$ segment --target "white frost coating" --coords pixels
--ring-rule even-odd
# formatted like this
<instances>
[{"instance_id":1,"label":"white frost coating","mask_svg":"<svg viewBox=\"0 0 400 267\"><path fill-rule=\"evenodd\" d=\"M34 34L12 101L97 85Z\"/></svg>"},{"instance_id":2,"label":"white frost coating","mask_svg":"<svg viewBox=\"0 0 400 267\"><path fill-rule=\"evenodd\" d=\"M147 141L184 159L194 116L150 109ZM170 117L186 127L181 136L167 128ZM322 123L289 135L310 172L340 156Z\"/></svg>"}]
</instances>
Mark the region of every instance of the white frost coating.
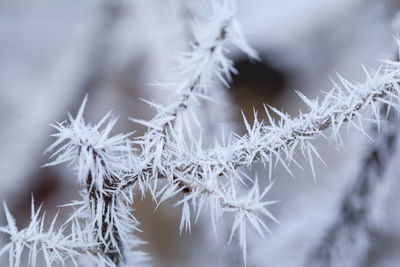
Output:
<instances>
[{"instance_id":1,"label":"white frost coating","mask_svg":"<svg viewBox=\"0 0 400 267\"><path fill-rule=\"evenodd\" d=\"M44 233L42 220L38 220L38 212L32 211L31 225L25 230L17 230L14 221L6 208L8 226L0 228L1 231L10 235L11 240L1 252L10 251L10 264L18 266L21 250L25 245L31 252L37 248L31 244L36 239L41 242L44 255L50 250L51 254L48 264L57 259L61 261L73 257L75 253L86 254L103 265L120 266L127 263L137 264L141 257L139 252L133 256L128 255L139 242L131 233L138 223L131 213L130 205L133 201L133 190L137 186L143 195L149 191L155 201L159 203L179 193L184 195L177 205L183 204L180 230L191 228L191 212L197 218L205 208L209 208L215 232L218 219L227 212L234 214L230 240L237 231L245 263L246 261L246 228L248 223L261 234L270 231L264 219L278 220L268 211L268 206L276 202L264 200L272 185L272 169L277 163L282 164L291 174L291 162L301 168L294 158L295 152L299 150L308 161L314 176L313 157L322 160L311 141L320 136L341 145L340 128L346 122L364 133L362 111L370 106L379 126L379 101L398 109L400 69L398 62L385 61L377 71L365 71L367 80L363 83L352 83L340 77L340 84L335 83L333 89L325 93L321 100L312 100L299 93L300 97L309 108L308 113L300 113L294 119L270 106L265 108L270 124L258 120L256 114L254 122L250 123L244 118L247 134L243 136L232 136L211 148L205 149L197 135L187 130L189 123L186 113L202 98L207 99L207 91L221 83L228 87L231 73L235 71L231 60L226 57L227 52L226 43L232 43L253 58L257 58L256 52L248 46L235 19L235 7L232 1L212 1L213 12L208 25L194 29L195 40L191 52L184 54L178 58L182 78L177 84L177 100L166 107L148 102L158 110L157 115L150 121L131 119L148 127L148 131L141 137L129 139L130 134L109 135L116 122L108 113L97 125L85 124L83 114L87 98L85 98L76 117L69 116L69 122L60 123L54 126L58 132L54 135L57 139L47 151L53 151L52 160L46 167L67 162L76 167L79 182L87 187L81 193L83 200L70 204L77 207L69 222L80 229L78 221L82 221L85 230L78 231L80 236L63 236L63 229L56 231L52 227ZM259 161L269 168L270 185L260 190L257 179L248 178L239 168L248 167ZM64 245L70 239L78 238L78 248ZM52 245L51 250L47 248L54 238L59 238L59 247ZM276 113L280 119L273 120L269 110ZM140 146L140 152L135 152L133 146ZM158 182L163 179L163 186Z\"/></svg>"},{"instance_id":2,"label":"white frost coating","mask_svg":"<svg viewBox=\"0 0 400 267\"><path fill-rule=\"evenodd\" d=\"M66 224L62 225L58 230L54 228L57 216L53 219L47 232L44 228L44 216L40 217L41 206L36 212L34 209L34 203L32 198L31 220L28 226L22 230L18 230L14 219L10 213L4 202L4 208L8 225L7 227L0 227L0 232L10 235L10 242L0 250L0 255L8 251L9 255L9 266L21 266L21 255L24 249L29 249L29 264L36 267L38 253L42 253L45 259L47 266L51 266L52 262L62 263L71 258L76 265L76 258L87 253L95 255L97 254L96 248L97 244L93 239L91 232L86 229L81 229L79 222L74 219L71 223L71 234L65 234ZM99 263L101 262L99 257Z\"/></svg>"}]
</instances>

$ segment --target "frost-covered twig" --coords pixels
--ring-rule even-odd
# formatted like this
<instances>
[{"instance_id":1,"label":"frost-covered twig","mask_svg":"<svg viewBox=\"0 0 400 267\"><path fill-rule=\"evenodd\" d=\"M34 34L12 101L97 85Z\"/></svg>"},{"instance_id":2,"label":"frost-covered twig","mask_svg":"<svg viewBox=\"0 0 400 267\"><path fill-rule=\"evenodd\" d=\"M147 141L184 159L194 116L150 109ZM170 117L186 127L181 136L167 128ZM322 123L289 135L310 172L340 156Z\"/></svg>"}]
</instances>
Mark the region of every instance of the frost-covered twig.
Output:
<instances>
[{"instance_id":1,"label":"frost-covered twig","mask_svg":"<svg viewBox=\"0 0 400 267\"><path fill-rule=\"evenodd\" d=\"M200 143L193 145L191 151L187 147L171 144L161 151L159 157L163 159L152 163L151 168L141 170L130 179L127 184L151 179L166 178L172 181L175 187L171 186L165 192L160 190L163 199L168 198L180 190L189 196L192 192L207 192L196 182L212 176L216 181L224 176L229 178L227 183L214 182L214 188L238 187L232 180L236 179L241 180L240 176L237 171L239 167L253 165L257 160L269 165L270 177L271 178L273 166L280 162L291 174L289 165L292 161L299 166L293 157L298 147L309 162L314 175L313 156L320 157L316 149L310 142L318 137L322 136L341 145L340 128L347 122L364 133L362 113L367 107L371 107L379 127L379 104L384 104L398 109L400 72L398 62L385 61L381 67L375 72L366 71L367 80L363 83L352 83L340 77L341 83L335 84L333 89L325 94L321 101L307 99L302 93L298 93L311 110L305 114L300 113L298 117L293 118L271 107L270 108L280 116L280 120L276 123L266 108L270 124L268 125L256 119L252 126L245 120L245 124L248 131L248 135L233 138L227 142L205 151ZM188 184L187 179L196 181ZM329 128L330 135L325 134Z\"/></svg>"},{"instance_id":2,"label":"frost-covered twig","mask_svg":"<svg viewBox=\"0 0 400 267\"><path fill-rule=\"evenodd\" d=\"M376 72L366 71L367 80L363 83L352 83L339 76L341 84L334 83L334 88L326 94L322 101L308 99L300 93L298 94L311 110L305 114L300 113L298 117L293 118L271 107L272 110L280 116L280 120L276 123L269 114L268 108L265 109L270 121L270 126L256 120L252 127L245 121L248 134L233 141L225 146L211 149L205 154L201 155L197 154L197 159L190 155L190 162L176 166L176 171L183 172L194 169L196 177L201 177L202 165L206 164L213 169L221 168L221 175L225 169L223 165L227 165L229 170L250 164L259 159L264 162L272 162L272 157L276 156L278 161L283 163L291 160L295 148L300 144L306 154L310 155L316 152L308 141L322 135L324 130L332 128L332 134L330 138L340 142L339 131L344 122L348 122L363 132L361 111L368 107L372 107L374 114L378 116L376 101L397 107L399 88L398 84L400 75L399 63L387 60ZM155 119L149 122L142 122L150 128L149 132L162 130L162 136L166 136L165 128L173 124L180 106L188 107L182 101L173 105L173 111L165 115L164 111L158 113ZM139 174L133 177L133 180L141 175L140 171L147 172L155 169L144 168L139 170ZM157 123L162 116L166 122ZM146 158L147 151L143 153L142 158ZM183 94L183 99L187 100L188 96ZM219 164L223 159L226 164ZM144 137L146 141L153 139ZM282 151L285 157L281 158ZM149 163L154 167L154 162Z\"/></svg>"},{"instance_id":3,"label":"frost-covered twig","mask_svg":"<svg viewBox=\"0 0 400 267\"><path fill-rule=\"evenodd\" d=\"M213 16L209 19L209 23L200 27L194 31L194 36L195 40L192 45L192 51L181 55L178 60L178 68L180 75L180 81L177 86L176 90L177 94L176 99L178 100L165 107L153 103L149 103L156 108L158 112L156 116L150 121L131 119L133 121L144 125L148 127L148 131L141 137L136 140L136 143L141 146L142 154L140 157L140 167L136 167L137 177L141 178L139 174L150 171L154 172L153 177L158 177L154 173L159 173L165 176L164 172L160 169L153 168L160 160L167 157L164 152L167 143L176 141L177 135L176 123L182 113L195 103L200 98L205 98L208 88L216 85L215 78L227 86L231 79L231 72L235 72L232 61L224 55L227 51L226 46L227 40L242 50L252 58L258 59L257 54L247 43L242 34L238 23L235 18L235 7L233 1L212 1Z\"/></svg>"},{"instance_id":4,"label":"frost-covered twig","mask_svg":"<svg viewBox=\"0 0 400 267\"><path fill-rule=\"evenodd\" d=\"M204 150L200 143L193 145L191 151L185 146L174 145L173 143L160 152L160 158L164 159L152 164L151 168L145 169L132 177L128 184L151 179L166 178L172 182L167 191L160 190L163 199L168 198L180 190L188 196L194 192L208 192L196 182L210 177L216 180L221 180L223 176L228 178L228 182L214 181L214 188L221 188L228 187L237 188L237 184L231 181L236 179L241 181L237 168L244 166L250 166L259 160L269 166L270 178L271 178L273 166L280 162L291 174L289 164L293 162L300 167L293 157L298 147L308 160L314 175L313 156L321 159L316 149L310 142L318 137L322 136L341 145L340 130L346 121L364 133L362 111L370 106L379 126L379 107L380 103L398 108L399 81L400 75L399 62L385 61L381 67L375 72L366 71L367 80L363 83L352 83L340 77L341 83L335 84L333 89L325 94L325 97L320 101L307 99L302 93L298 93L311 110L305 114L300 113L298 117L293 118L271 107L270 108L280 116L280 120L276 123L265 108L270 122L269 126L256 118L252 126L245 120L245 124L248 131L246 136L233 138L224 144L220 145L208 150ZM196 181L188 184L187 179ZM325 134L329 128L330 135Z\"/></svg>"},{"instance_id":5,"label":"frost-covered twig","mask_svg":"<svg viewBox=\"0 0 400 267\"><path fill-rule=\"evenodd\" d=\"M55 150L47 167L67 162L75 167L78 174L78 180L85 188L81 193L83 200L74 203L76 210L70 221L80 221L96 244L96 255L90 255L98 258L106 265L119 266L132 261L137 262L136 256L126 256L137 242L131 232L136 229L137 221L131 214L130 206L133 201L133 190L138 187L142 194L149 191L158 203L179 193L183 193L183 199L178 204L183 204L181 228L190 229L191 207L197 218L205 206L209 208L214 228L218 219L226 212L234 213L231 233L239 232L239 241L246 261L246 227L247 221L261 234L269 230L264 219L276 220L267 207L275 202L263 200L273 183L263 190L259 188L257 179L250 179L240 167L249 167L256 162L262 162L269 167L269 176L271 181L273 166L280 163L291 173L290 164L294 163L301 168L294 157L298 148L308 160L314 176L313 157L321 158L311 141L321 136L341 145L340 129L346 122L363 132L363 112L367 107L371 107L379 127L379 107L381 103L398 109L400 72L399 62L386 61L376 72L366 71L367 80L363 83L351 83L342 78L321 100L311 100L299 93L301 98L309 108L308 112L293 118L271 107L265 108L270 124L259 121L256 116L252 124L243 119L248 133L243 136L232 135L211 148L205 149L201 141L201 136L191 133L186 114L199 98L206 98L209 89L221 83L228 86L231 73L235 71L231 60L227 58L227 40L253 58L257 58L255 51L249 47L234 16L234 6L232 0L210 2L214 12L209 24L194 30L195 41L190 52L179 58L180 79L178 83L176 101L167 106L150 103L159 111L151 121L133 120L149 127L143 136L130 140L130 134L109 135L116 121L108 114L98 123L92 126L84 121L83 114L87 99L86 97L76 117L69 116L69 121L55 125L57 138L47 151ZM9 228L1 228L3 232L11 233L11 237L20 235L14 229L13 222L9 220ZM274 111L280 118L275 122L268 110ZM134 146L140 146L140 152L135 152ZM16 254L12 252L11 256L14 263Z\"/></svg>"},{"instance_id":6,"label":"frost-covered twig","mask_svg":"<svg viewBox=\"0 0 400 267\"><path fill-rule=\"evenodd\" d=\"M380 130L375 124L368 133L372 138L368 143L366 153L359 168L356 178L352 186L346 191L340 204L340 208L337 216L332 224L323 235L321 240L316 247L314 247L308 259L306 266L360 266L368 248L368 223L372 208L376 189L378 184L385 178L385 172L390 164L392 156L395 151L396 144L398 137L398 114L392 110L385 104L382 109L382 114L386 115L387 123Z\"/></svg>"},{"instance_id":7,"label":"frost-covered twig","mask_svg":"<svg viewBox=\"0 0 400 267\"><path fill-rule=\"evenodd\" d=\"M199 146L192 146L198 150L186 151L184 147L169 147L167 152L170 157L165 163L158 161L156 165L153 161L151 168L142 169L130 179L132 183L148 177L156 177L160 174L165 177L180 177L188 175L199 178L206 177L208 170L218 176L233 172L238 168L244 166L249 166L257 161L269 163L270 177L273 164L281 163L291 173L289 166L290 162L298 163L292 157L299 146L303 154L309 159L312 170L314 169L312 159L314 155L319 156L311 141L320 136L326 137L329 141L333 140L341 144L339 131L346 121L364 133L362 112L366 107L371 107L379 124L378 104L383 103L398 108L400 71L398 62L385 61L381 68L373 73L366 71L367 79L364 83L351 83L341 77L341 84L335 84L334 88L326 94L322 101L307 99L302 93L298 93L311 110L305 114L300 113L298 117L293 118L271 107L269 107L281 117L278 123L271 117L267 108L266 109L270 124L268 125L261 121L255 120L252 126L245 120L245 124L248 132L245 136L231 138L227 143L205 151ZM326 136L325 130L331 129L331 136Z\"/></svg>"},{"instance_id":8,"label":"frost-covered twig","mask_svg":"<svg viewBox=\"0 0 400 267\"><path fill-rule=\"evenodd\" d=\"M80 225L75 219L71 223L71 234L65 234L66 224L62 225L59 229L55 229L57 215L52 221L50 226L47 231L44 228L44 217L39 216L41 208L35 211L32 199L31 218L29 225L22 230L18 230L14 219L4 203L4 208L8 225L7 227L0 227L0 232L9 235L10 242L3 247L0 251L0 255L8 251L9 255L9 263L11 267L15 266L17 267L21 265L21 257L24 249L29 249L29 262L32 266L36 266L37 259L40 252L42 253L48 267L54 262L63 264L70 259L77 265L76 258L83 255L87 255L99 259L98 263L103 260L107 264L107 259L100 257L96 257L102 252L97 248L97 244L93 239L92 233L86 229L81 229Z\"/></svg>"},{"instance_id":9,"label":"frost-covered twig","mask_svg":"<svg viewBox=\"0 0 400 267\"><path fill-rule=\"evenodd\" d=\"M165 200L180 191L184 193L189 199L192 192L197 192L209 193L197 181L212 177L217 180L224 176L229 178L227 183L214 182L214 188L221 188L228 187L237 188L237 184L232 182L233 178L242 181L237 172L239 167L252 165L256 160L268 165L271 179L273 166L280 162L291 174L289 164L293 162L298 165L293 156L298 147L309 162L315 178L313 156L320 158L311 141L320 136L333 140L340 144L341 140L339 132L342 125L346 122L364 132L362 123L363 119L362 110L371 106L377 120L379 102L397 107L399 88L398 84L400 75L398 62L387 61L375 72L366 71L367 80L363 83L352 83L340 77L341 83L335 84L333 89L327 93L321 101L308 99L299 93L301 97L311 110L305 114L300 113L298 117L293 118L271 107L281 118L277 123L272 119L266 107L266 111L270 121L269 125L255 119L252 126L244 120L249 134L242 137L234 137L227 142L205 151L200 143L196 143L189 149L176 137L180 135L169 132L163 132L163 128L156 125L173 125L148 122L143 123L150 127L150 132L162 133L162 145L156 143L154 147L152 141L160 137L153 139L146 136L138 142L145 147L151 147L151 151L143 149L139 162L146 165L133 171L133 175L124 186L143 182L150 188L151 181L160 178L167 178L170 182L165 188L153 193ZM160 112L158 116L168 119L164 112ZM167 146L164 142L168 137L172 138ZM326 136L326 129L332 130L330 136ZM174 114L172 122L177 118ZM197 182L186 182L188 180Z\"/></svg>"},{"instance_id":10,"label":"frost-covered twig","mask_svg":"<svg viewBox=\"0 0 400 267\"><path fill-rule=\"evenodd\" d=\"M331 128L331 136L326 138L330 140L334 139L340 142L339 131L344 122L348 122L363 132L362 120L363 120L361 111L367 107L372 107L374 114L378 116L377 102L385 103L397 108L399 89L398 83L400 78L399 63L387 61L380 70L371 75L367 71L367 81L362 84L352 84L343 79L342 86L336 84L334 89L328 92L321 102L308 99L300 93L301 97L310 108L310 112L306 114L301 114L297 117L293 118L271 107L281 118L277 123L270 116L267 107L266 111L270 122L270 126L255 120L252 126L245 122L248 133L225 146L212 149L202 155L198 154L190 157L190 162L180 164L178 169L184 172L189 171L193 175L201 177L204 166L212 170L219 170L221 174L239 167L253 164L255 161L268 162L272 165L274 156L276 161L281 163L289 170L288 165L292 160L296 148L300 147L303 154L311 160L314 153L319 157L317 152L310 142L319 136L325 136L324 131Z\"/></svg>"},{"instance_id":11,"label":"frost-covered twig","mask_svg":"<svg viewBox=\"0 0 400 267\"><path fill-rule=\"evenodd\" d=\"M58 147L51 157L56 157L53 161L44 166L51 166L66 162L76 163L78 174L78 180L87 188L82 194L83 200L77 203L80 207L73 217L84 217L86 225L92 228L96 241L105 258L117 266L128 261L124 253L130 253L131 243L136 238L131 235L132 230L137 230L137 220L132 216L130 206L133 202L132 192L125 193L120 186L129 170L129 163L133 150L131 146L131 142L128 138L129 134L122 134L111 137L108 136L117 119L109 119L110 113L105 116L99 123L93 126L86 124L82 116L87 100L86 96L75 119L70 116L68 125L62 123L54 126L60 133L54 135L58 139L47 149L50 151Z\"/></svg>"}]
</instances>

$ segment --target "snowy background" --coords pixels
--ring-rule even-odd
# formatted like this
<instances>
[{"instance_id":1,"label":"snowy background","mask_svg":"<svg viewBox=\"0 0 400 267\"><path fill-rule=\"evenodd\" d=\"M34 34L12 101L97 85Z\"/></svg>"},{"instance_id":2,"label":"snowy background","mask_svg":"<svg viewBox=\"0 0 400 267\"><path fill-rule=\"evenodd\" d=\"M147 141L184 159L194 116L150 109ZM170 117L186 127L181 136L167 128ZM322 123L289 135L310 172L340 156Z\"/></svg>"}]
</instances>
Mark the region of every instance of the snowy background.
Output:
<instances>
[{"instance_id":1,"label":"snowy background","mask_svg":"<svg viewBox=\"0 0 400 267\"><path fill-rule=\"evenodd\" d=\"M153 112L139 97L168 103L168 93L152 85L156 81L171 81L174 53L187 49L191 34L189 23L194 12L195 0L120 0L116 1L98 0L41 1L3 0L0 5L0 199L7 201L20 226L28 220L29 200L32 192L38 202L44 202L49 216L57 210L56 206L77 197L78 187L75 176L64 166L56 168L41 168L48 158L42 153L52 140L50 123L66 119L67 112L75 113L84 95L90 94L86 118L94 123L112 108L120 119L114 132L126 132L135 130L140 134L144 129L128 121L129 116L145 119L151 119ZM330 76L334 77L337 71L350 80L360 81L364 79L361 64L376 67L381 59L395 56L395 46L392 37L400 27L395 13L400 6L399 1L355 0L238 0L238 17L249 41L260 53L264 63L251 64L239 53L233 52L239 70L243 75L238 76L230 90L218 93L223 102L210 117L242 134L240 109L251 117L252 108L261 109L263 103L274 105L294 116L302 108L294 91L299 90L309 97L316 97L321 90L329 90L331 86ZM249 266L298 266L308 247L317 237L334 213L342 191L346 186L356 164L360 140L359 135L350 132L344 132L346 148L338 151L323 141L317 144L327 166L317 163L317 181L314 181L308 169L295 171L295 180L279 167L274 174L277 182L269 197L283 201L272 208L282 225L271 225L272 234L265 239L254 235L249 242ZM225 235L213 236L206 219L199 222L191 235L184 234L180 238L178 230L180 211L172 208L174 201L166 202L154 212L155 205L149 200L138 200L134 208L144 232L139 236L150 243L142 248L153 257L151 265L159 266L243 266L239 250L233 241L229 246ZM380 187L376 206L377 228L373 252L368 257L368 266L398 266L400 259L400 219L398 207L400 185L398 179L390 179ZM253 170L262 179L266 170ZM394 175L399 172L394 168L390 172Z\"/></svg>"}]
</instances>

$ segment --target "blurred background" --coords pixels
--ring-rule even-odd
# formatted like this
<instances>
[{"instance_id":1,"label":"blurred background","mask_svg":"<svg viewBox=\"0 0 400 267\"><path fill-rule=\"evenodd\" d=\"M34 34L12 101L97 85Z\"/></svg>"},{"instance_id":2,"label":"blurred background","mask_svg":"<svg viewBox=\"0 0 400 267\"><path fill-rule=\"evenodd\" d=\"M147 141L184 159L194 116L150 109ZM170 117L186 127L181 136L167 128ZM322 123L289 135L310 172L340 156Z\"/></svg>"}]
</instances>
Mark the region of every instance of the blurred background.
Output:
<instances>
[{"instance_id":1,"label":"blurred background","mask_svg":"<svg viewBox=\"0 0 400 267\"><path fill-rule=\"evenodd\" d=\"M49 156L42 153L53 140L49 135L54 132L48 124L67 119L67 112L75 114L85 94L90 94L86 113L87 121L95 123L111 109L120 118L114 133L135 131L138 136L146 129L128 121L128 117L151 119L155 112L139 98L152 99L162 103L168 103L169 92L153 85L155 81L168 82L174 79L174 57L178 52L187 50L192 37L190 21L196 16L198 1L192 0L51 0L0 0L0 200L6 200L20 227L26 225L28 219L31 193L39 204L43 202L49 218L58 210L57 206L78 198L79 187L74 174L66 166L41 168ZM258 50L262 60L254 63L233 49L231 55L240 74L235 77L231 88L212 92L219 104L207 103L209 112L202 115L202 121L209 133L220 132L215 128L221 124L243 135L241 109L251 119L254 106L262 118L263 102L296 116L299 109L306 111L293 90L298 90L312 98L331 88L330 76L334 77L336 72L353 81L364 81L361 65L376 67L381 59L394 57L396 51L393 36L400 27L397 11L400 7L400 1L392 0L246 0L238 0L238 18L250 44ZM282 225L270 223L272 234L264 238L250 234L248 266L297 266L303 255L334 214L343 189L347 186L358 156L360 136L350 130L343 133L346 147L338 151L324 140L317 141L316 145L328 166L316 162L317 181L313 180L310 170L294 170L294 179L285 171L278 167L273 174L277 181L269 197L281 200L272 210ZM234 241L229 245L225 234L214 237L205 214L190 234L179 234L180 209L172 207L178 198L162 204L154 213L155 203L137 196L135 216L139 219L143 233L137 234L148 243L141 248L152 256L149 266L244 266L240 250ZM396 204L400 199L399 181L393 168L392 177L382 184L376 206L377 231L365 266L400 266L400 213ZM256 167L251 173L267 183L266 170ZM7 266L6 257L1 257L0 266ZM4 223L3 212L0 221Z\"/></svg>"}]
</instances>

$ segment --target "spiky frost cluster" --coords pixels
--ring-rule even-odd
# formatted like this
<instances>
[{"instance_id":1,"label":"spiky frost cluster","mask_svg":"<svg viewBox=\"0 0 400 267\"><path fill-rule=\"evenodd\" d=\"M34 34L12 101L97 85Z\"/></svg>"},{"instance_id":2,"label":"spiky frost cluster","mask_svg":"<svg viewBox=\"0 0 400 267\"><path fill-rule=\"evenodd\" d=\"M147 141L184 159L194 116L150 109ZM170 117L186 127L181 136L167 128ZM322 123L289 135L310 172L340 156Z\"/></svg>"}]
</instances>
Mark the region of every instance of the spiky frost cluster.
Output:
<instances>
[{"instance_id":1,"label":"spiky frost cluster","mask_svg":"<svg viewBox=\"0 0 400 267\"><path fill-rule=\"evenodd\" d=\"M0 231L10 235L10 243L3 247L0 253L1 254L8 250L9 252L9 266L20 266L22 253L25 247L29 250L29 262L32 266L36 266L38 252L42 252L48 265L50 265L54 262L60 263L71 258L76 265L75 257L90 253L92 257L97 254L96 249L96 243L93 239L93 235L81 228L79 223L74 219L71 225L71 234L64 234L66 225L61 226L58 230L54 228L57 216L53 219L49 228L46 232L44 229L44 216L40 217L40 207L36 212L34 209L33 201L32 199L31 218L29 226L22 230L18 230L14 219L5 204L4 207L8 226L0 228Z\"/></svg>"},{"instance_id":2,"label":"spiky frost cluster","mask_svg":"<svg viewBox=\"0 0 400 267\"><path fill-rule=\"evenodd\" d=\"M139 242L132 234L138 224L130 208L133 202L133 192L137 187L143 195L148 192L158 204L182 192L183 197L177 204L182 206L181 230L190 230L192 213L198 218L202 210L208 208L215 231L217 221L227 212L234 214L230 238L238 231L240 244L246 261L246 228L249 223L261 234L270 231L264 219L277 221L267 208L276 201L264 200L272 185L272 168L281 163L291 174L291 163L301 168L294 156L298 150L308 159L314 175L313 157L321 158L311 141L321 136L341 145L340 130L345 121L363 131L363 110L370 106L379 126L379 101L398 109L400 69L397 62L385 61L376 72L366 71L366 81L362 83L351 83L340 77L340 84L335 83L333 89L325 93L321 100L311 100L298 93L310 110L306 113L301 113L293 118L271 107L264 108L270 123L257 120L256 112L254 122L250 123L244 118L247 133L243 136L232 135L210 148L205 148L200 137L189 130L193 119L197 121L192 108L206 98L208 89L223 85L228 86L231 79L231 72L235 73L232 61L227 56L227 44L232 44L246 53L252 58L257 59L257 54L247 43L235 18L235 7L232 1L212 1L213 14L206 25L196 27L191 51L178 57L180 80L177 84L175 101L167 106L149 102L157 111L157 115L150 121L131 119L148 127L147 131L143 136L130 139L130 134L109 135L116 121L108 114L97 124L93 126L84 122L83 113L87 98L85 98L77 116L54 126L58 132L54 135L57 139L47 151L57 150L50 157L54 159L45 166L50 166L68 162L76 168L79 182L86 188L81 192L82 200L71 203L76 209L68 222L73 226L72 234L64 234L65 223L59 230L54 230L53 223L48 231L43 231L43 224L37 212L32 211L32 220L27 229L17 230L13 219L6 208L8 227L0 227L0 231L10 235L10 242L0 253L9 252L11 265L19 266L21 251L26 246L34 254L39 243L49 266L54 261L63 261L76 256L89 255L97 264L109 266L121 266L125 264L137 264L142 257L140 253L128 255ZM261 190L257 180L247 176L242 167L249 167L259 160L269 169L270 185ZM279 118L274 120L270 113L271 109ZM140 147L137 153L132 147ZM31 264L36 263L32 255Z\"/></svg>"},{"instance_id":3,"label":"spiky frost cluster","mask_svg":"<svg viewBox=\"0 0 400 267\"><path fill-rule=\"evenodd\" d=\"M32 214L31 221L28 227L18 232L13 218L5 205L8 227L0 228L0 231L10 235L10 243L1 250L0 255L7 251L10 253L10 266L20 266L22 249L27 248L30 252L30 265L36 265L36 252L42 252L47 265L51 266L53 262L63 263L70 258L77 267L79 262L89 266L88 259L100 266L113 266L134 265L144 259L145 255L139 251L135 253L132 249L142 243L131 233L137 229L138 221L132 216L133 192L122 189L128 171L133 150L130 145L129 134L108 136L116 120L114 119L107 120L111 114L106 115L99 123L93 126L85 123L82 116L87 101L86 97L75 119L69 115L69 121L53 125L59 132L55 134L56 140L49 148L48 152L58 147L51 157L55 159L44 166L51 166L66 162L73 164L77 172L78 180L86 188L81 193L82 199L63 206L72 206L76 208L67 221L59 229L55 230L56 217L47 231L44 230L44 216L39 217L39 210L35 212L32 199ZM71 234L64 234L69 226Z\"/></svg>"}]
</instances>

